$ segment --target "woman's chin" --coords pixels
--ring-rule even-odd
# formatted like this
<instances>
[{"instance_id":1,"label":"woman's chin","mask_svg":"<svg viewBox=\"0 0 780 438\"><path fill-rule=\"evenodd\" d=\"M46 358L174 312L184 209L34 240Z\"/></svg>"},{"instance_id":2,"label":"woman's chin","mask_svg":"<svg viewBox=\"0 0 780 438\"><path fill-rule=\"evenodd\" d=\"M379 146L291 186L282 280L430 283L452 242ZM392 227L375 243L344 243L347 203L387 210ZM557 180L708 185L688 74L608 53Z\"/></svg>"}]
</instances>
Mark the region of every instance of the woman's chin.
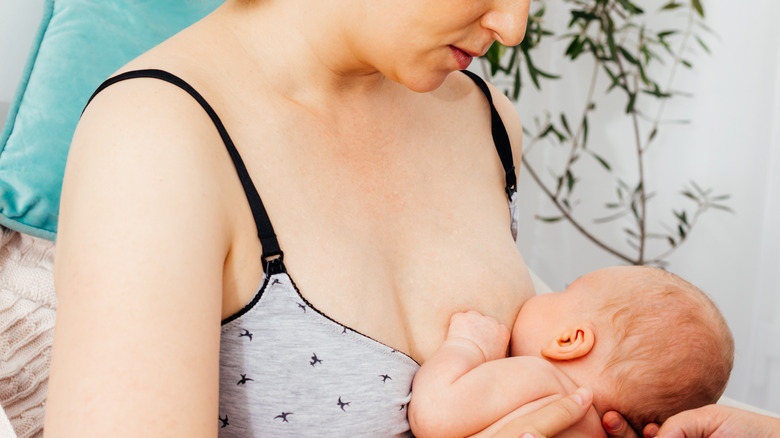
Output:
<instances>
[{"instance_id":1,"label":"woman's chin","mask_svg":"<svg viewBox=\"0 0 780 438\"><path fill-rule=\"evenodd\" d=\"M408 77L402 77L394 80L398 82L414 92L423 93L434 91L440 87L444 83L451 72L446 71L442 72L429 72L412 75Z\"/></svg>"}]
</instances>

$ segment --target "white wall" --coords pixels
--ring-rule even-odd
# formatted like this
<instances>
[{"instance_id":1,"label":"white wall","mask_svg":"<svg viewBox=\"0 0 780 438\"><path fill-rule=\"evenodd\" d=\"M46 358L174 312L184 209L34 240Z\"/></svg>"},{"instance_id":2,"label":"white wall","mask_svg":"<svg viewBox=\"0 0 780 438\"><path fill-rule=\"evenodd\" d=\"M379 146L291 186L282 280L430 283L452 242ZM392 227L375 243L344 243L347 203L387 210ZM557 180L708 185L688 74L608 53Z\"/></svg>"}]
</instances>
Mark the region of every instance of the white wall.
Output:
<instances>
[{"instance_id":1,"label":"white wall","mask_svg":"<svg viewBox=\"0 0 780 438\"><path fill-rule=\"evenodd\" d=\"M29 50L41 19L43 4L43 0L0 0L0 121L4 121L8 108L8 104L13 98L17 84L24 68Z\"/></svg>"},{"instance_id":2,"label":"white wall","mask_svg":"<svg viewBox=\"0 0 780 438\"><path fill-rule=\"evenodd\" d=\"M687 243L669 259L669 269L704 289L717 302L732 327L737 346L735 367L727 395L780 413L780 263L780 135L780 31L776 26L780 3L775 0L747 0L738 4L730 2L705 2L708 23L717 36L708 38L713 54L694 57L695 70L680 72L674 88L694 93L694 99L677 99L668 106L668 115L690 119L690 125L665 127L647 157L647 185L659 194L650 207L664 213L687 204L676 194L690 178L718 193L732 194L729 204L736 213L712 212L704 215ZM527 226L520 235L520 246L530 266L555 289L560 289L587 271L622 262L585 241L568 223L547 224L532 220L535 214L553 215L550 202L539 194L528 174L521 171L521 193L528 208L524 213ZM573 116L581 111L591 69L587 66L566 73L582 76L582 83L571 88L546 81L545 94L529 93L522 98L518 109L527 127L533 125L533 115L544 109L568 111ZM614 155L633 134L631 126L619 120L625 100L617 99L599 108L600 113L614 105L617 114L592 123L590 147L605 155ZM606 199L597 198L592 186L578 192L583 206L596 200L599 208ZM562 2L547 1L550 26L559 21ZM567 71L551 57L540 56L537 62L555 72ZM621 231L599 230L599 236L620 245L623 240ZM633 169L630 153L614 164L619 169ZM541 172L546 173L544 157L554 152L535 150ZM638 3L648 10L667 2L643 0ZM582 218L592 218L593 211L586 207ZM566 46L553 48L561 54ZM603 90L607 82L601 81L599 89ZM655 223L663 217L657 216L651 222Z\"/></svg>"},{"instance_id":3,"label":"white wall","mask_svg":"<svg viewBox=\"0 0 780 438\"><path fill-rule=\"evenodd\" d=\"M660 193L673 192L690 177L722 193L731 193L735 215L716 212L704 216L690 242L671 258L670 268L709 292L722 309L734 332L737 344L736 365L727 395L780 413L780 298L780 200L780 31L773 23L780 14L780 3L775 0L746 0L738 5L732 2L706 2L709 24L719 36L711 44L713 56L696 58L695 74L682 75L676 87L695 93L695 99L674 104L669 113L683 114L693 122L687 126L667 129L649 160L651 168L648 177ZM521 193L525 200L525 227L521 230L520 246L530 266L554 288L561 288L584 272L620 262L595 248L564 223L552 225L534 221L534 214L551 212L549 203L541 197L526 173L521 172ZM42 11L42 0L0 0L0 120L4 120L7 103L12 98ZM527 125L531 125L534 109L560 107L560 101L576 102L583 93L584 85L569 90L548 81L545 90L551 93L524 104L519 110ZM594 146L625 137L628 128L613 120L604 120L601 126L592 124ZM576 112L578 105L571 105L566 109ZM557 2L547 1L552 10Z\"/></svg>"}]
</instances>

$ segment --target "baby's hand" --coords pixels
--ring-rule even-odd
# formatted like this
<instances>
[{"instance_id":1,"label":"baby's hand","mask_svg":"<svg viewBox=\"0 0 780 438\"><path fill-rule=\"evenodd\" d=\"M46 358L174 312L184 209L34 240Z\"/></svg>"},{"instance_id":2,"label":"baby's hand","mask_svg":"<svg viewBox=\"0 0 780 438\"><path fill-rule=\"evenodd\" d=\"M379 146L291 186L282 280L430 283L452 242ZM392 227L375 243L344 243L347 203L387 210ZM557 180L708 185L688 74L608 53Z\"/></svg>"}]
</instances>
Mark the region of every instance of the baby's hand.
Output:
<instances>
[{"instance_id":1,"label":"baby's hand","mask_svg":"<svg viewBox=\"0 0 780 438\"><path fill-rule=\"evenodd\" d=\"M487 361L493 360L505 357L510 336L510 332L508 328L491 317L483 315L475 311L469 311L464 313L456 313L452 315L447 338L447 342L460 342L467 341L476 346Z\"/></svg>"}]
</instances>

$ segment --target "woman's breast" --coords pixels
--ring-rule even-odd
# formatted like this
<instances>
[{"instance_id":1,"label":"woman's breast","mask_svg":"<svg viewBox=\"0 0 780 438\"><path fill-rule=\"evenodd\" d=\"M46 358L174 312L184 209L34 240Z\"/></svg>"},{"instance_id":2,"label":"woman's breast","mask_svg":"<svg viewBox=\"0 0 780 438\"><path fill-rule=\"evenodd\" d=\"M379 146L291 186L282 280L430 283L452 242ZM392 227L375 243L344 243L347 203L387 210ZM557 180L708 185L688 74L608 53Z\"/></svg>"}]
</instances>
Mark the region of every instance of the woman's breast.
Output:
<instances>
[{"instance_id":1,"label":"woman's breast","mask_svg":"<svg viewBox=\"0 0 780 438\"><path fill-rule=\"evenodd\" d=\"M220 437L298 436L410 436L407 412L413 377L419 366L414 360L402 353L334 320L306 300L286 274L276 274L266 280L249 306L223 323L221 337L219 422Z\"/></svg>"}]
</instances>

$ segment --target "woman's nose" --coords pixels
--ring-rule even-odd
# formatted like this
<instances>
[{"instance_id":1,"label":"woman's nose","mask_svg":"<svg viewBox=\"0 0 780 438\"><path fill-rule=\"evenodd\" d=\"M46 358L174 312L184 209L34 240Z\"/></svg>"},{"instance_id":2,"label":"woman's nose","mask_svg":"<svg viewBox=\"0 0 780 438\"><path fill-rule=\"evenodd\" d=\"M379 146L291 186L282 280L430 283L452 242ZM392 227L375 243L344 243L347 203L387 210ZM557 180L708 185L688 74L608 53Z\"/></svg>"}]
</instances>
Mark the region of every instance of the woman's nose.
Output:
<instances>
[{"instance_id":1,"label":"woman's nose","mask_svg":"<svg viewBox=\"0 0 780 438\"><path fill-rule=\"evenodd\" d=\"M483 26L494 33L497 41L506 46L514 46L519 44L523 39L526 31L527 21L530 5L530 0L492 0L493 6L483 17Z\"/></svg>"}]
</instances>

